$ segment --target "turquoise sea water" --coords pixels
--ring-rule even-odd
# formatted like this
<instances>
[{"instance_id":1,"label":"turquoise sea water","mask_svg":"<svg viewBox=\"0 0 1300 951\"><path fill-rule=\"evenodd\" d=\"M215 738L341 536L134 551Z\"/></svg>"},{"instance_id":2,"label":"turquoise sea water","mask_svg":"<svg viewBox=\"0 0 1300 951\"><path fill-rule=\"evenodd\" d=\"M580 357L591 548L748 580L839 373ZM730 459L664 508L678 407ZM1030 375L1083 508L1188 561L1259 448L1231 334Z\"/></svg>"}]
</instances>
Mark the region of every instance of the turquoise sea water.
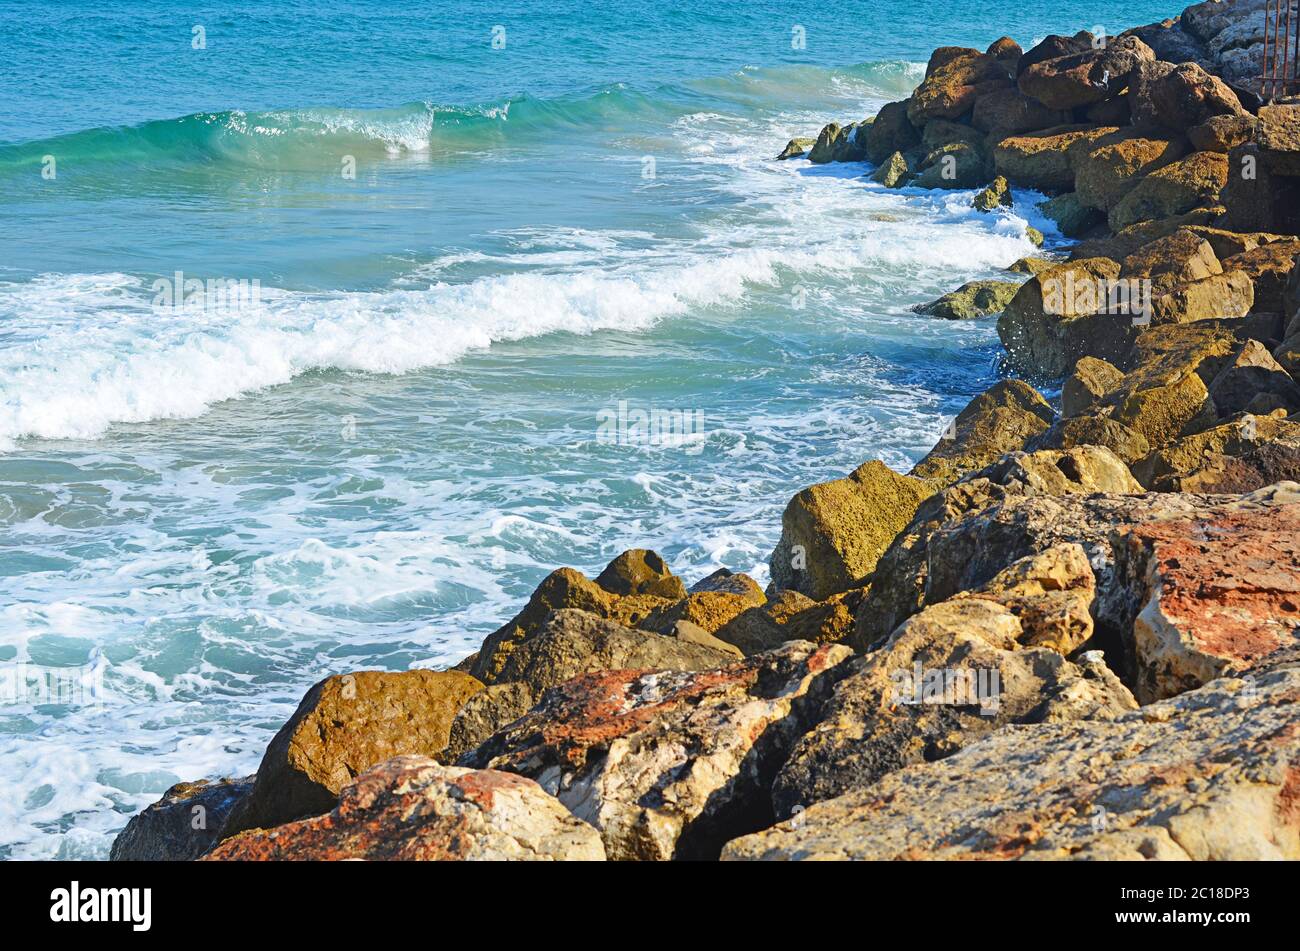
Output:
<instances>
[{"instance_id":1,"label":"turquoise sea water","mask_svg":"<svg viewBox=\"0 0 1300 951\"><path fill-rule=\"evenodd\" d=\"M204 5L141 2L37 4L0 1L0 642L3 672L54 670L103 682L93 705L15 692L0 697L0 857L102 857L126 818L180 778L252 772L269 737L315 679L345 669L442 665L462 657L515 610L549 569L565 563L593 572L625 547L654 546L690 581L724 565L763 580L784 504L797 489L877 458L903 469L928 449L950 417L997 374L991 322L952 323L914 316L909 307L1026 254L1032 195L996 217L969 212L970 193L887 192L861 178L867 168L770 161L788 137L866 115L915 86L930 48L1104 26L1110 32L1177 13L1158 3L733 4L336 2ZM621 407L703 421L700 433L656 443L601 428ZM245 282L253 297L168 308L159 298L180 271L186 279Z\"/></svg>"}]
</instances>

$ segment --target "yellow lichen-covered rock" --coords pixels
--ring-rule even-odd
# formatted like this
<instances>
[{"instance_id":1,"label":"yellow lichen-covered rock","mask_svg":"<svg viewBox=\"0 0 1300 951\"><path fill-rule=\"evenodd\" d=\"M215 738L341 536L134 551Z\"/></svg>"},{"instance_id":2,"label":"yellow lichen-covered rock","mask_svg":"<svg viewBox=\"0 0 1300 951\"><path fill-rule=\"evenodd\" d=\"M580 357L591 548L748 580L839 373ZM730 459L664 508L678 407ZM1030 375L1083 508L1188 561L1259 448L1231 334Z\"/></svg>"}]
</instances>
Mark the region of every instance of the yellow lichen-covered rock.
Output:
<instances>
[{"instance_id":1,"label":"yellow lichen-covered rock","mask_svg":"<svg viewBox=\"0 0 1300 951\"><path fill-rule=\"evenodd\" d=\"M873 569L877 558L911 517L920 503L933 490L928 482L893 472L881 462L870 460L846 477L806 488L793 498L783 513L781 538L770 559L771 573L774 590L791 588L818 600L856 586Z\"/></svg>"},{"instance_id":2,"label":"yellow lichen-covered rock","mask_svg":"<svg viewBox=\"0 0 1300 951\"><path fill-rule=\"evenodd\" d=\"M965 473L982 467L1006 452L1022 448L1029 438L1048 429L1054 415L1050 405L1035 389L1020 380L1003 380L973 399L956 418L951 428L938 443L912 470L910 475L941 485L949 484Z\"/></svg>"},{"instance_id":3,"label":"yellow lichen-covered rock","mask_svg":"<svg viewBox=\"0 0 1300 951\"><path fill-rule=\"evenodd\" d=\"M1214 419L1214 408L1206 385L1195 372L1187 372L1180 377L1162 385L1131 389L1115 409L1113 418L1144 436L1154 447L1163 446L1184 434L1194 422Z\"/></svg>"},{"instance_id":4,"label":"yellow lichen-covered rock","mask_svg":"<svg viewBox=\"0 0 1300 951\"><path fill-rule=\"evenodd\" d=\"M1077 361L1071 374L1062 385L1062 416L1078 416L1120 384L1124 376L1123 372L1109 362L1092 357L1084 357Z\"/></svg>"},{"instance_id":5,"label":"yellow lichen-covered rock","mask_svg":"<svg viewBox=\"0 0 1300 951\"><path fill-rule=\"evenodd\" d=\"M1218 200L1219 194L1228 180L1228 157L1222 153L1201 151L1194 153L1155 170L1143 178L1109 209L1108 222L1112 229L1118 230L1141 221L1164 218L1184 213Z\"/></svg>"}]
</instances>

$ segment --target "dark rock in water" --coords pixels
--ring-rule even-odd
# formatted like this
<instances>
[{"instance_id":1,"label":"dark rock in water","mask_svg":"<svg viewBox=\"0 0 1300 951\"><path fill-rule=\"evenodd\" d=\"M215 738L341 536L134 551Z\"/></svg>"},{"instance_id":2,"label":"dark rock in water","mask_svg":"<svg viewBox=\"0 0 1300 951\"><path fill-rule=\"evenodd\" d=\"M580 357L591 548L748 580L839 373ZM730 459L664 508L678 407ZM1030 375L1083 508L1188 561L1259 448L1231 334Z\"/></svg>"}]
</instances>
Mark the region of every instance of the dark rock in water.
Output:
<instances>
[{"instance_id":1,"label":"dark rock in water","mask_svg":"<svg viewBox=\"0 0 1300 951\"><path fill-rule=\"evenodd\" d=\"M896 188L903 187L912 177L911 169L905 156L900 152L894 152L874 171L870 175L871 180L888 188Z\"/></svg>"},{"instance_id":2,"label":"dark rock in water","mask_svg":"<svg viewBox=\"0 0 1300 951\"><path fill-rule=\"evenodd\" d=\"M254 776L239 779L203 780L179 783L168 789L162 798L133 817L112 844L110 858L115 861L188 861L198 858L213 846L232 809L252 792Z\"/></svg>"},{"instance_id":3,"label":"dark rock in water","mask_svg":"<svg viewBox=\"0 0 1300 951\"><path fill-rule=\"evenodd\" d=\"M462 759L466 766L518 773L534 779L575 814L598 829L610 859L714 859L726 840L763 827L772 821L769 792L772 779L798 738L816 721L841 665L853 654L846 646L795 642L716 670L696 672L607 671L582 676L552 689L530 713Z\"/></svg>"},{"instance_id":4,"label":"dark rock in water","mask_svg":"<svg viewBox=\"0 0 1300 951\"><path fill-rule=\"evenodd\" d=\"M914 312L951 319L972 319L999 313L1019 288L1019 282L992 280L970 282L934 301L914 307Z\"/></svg>"},{"instance_id":5,"label":"dark rock in water","mask_svg":"<svg viewBox=\"0 0 1300 951\"><path fill-rule=\"evenodd\" d=\"M1015 203L1006 178L1002 176L997 176L992 183L974 197L971 204L976 210L986 213L994 211L1001 207L1010 207Z\"/></svg>"},{"instance_id":6,"label":"dark rock in water","mask_svg":"<svg viewBox=\"0 0 1300 951\"><path fill-rule=\"evenodd\" d=\"M871 124L862 134L865 160L878 164L883 162L894 152L905 153L920 142L920 134L907 117L907 102L892 102L882 107Z\"/></svg>"},{"instance_id":7,"label":"dark rock in water","mask_svg":"<svg viewBox=\"0 0 1300 951\"><path fill-rule=\"evenodd\" d=\"M844 129L837 123L832 122L828 124L821 130L808 154L809 161L815 164L825 164L832 161L836 145L844 134Z\"/></svg>"},{"instance_id":8,"label":"dark rock in water","mask_svg":"<svg viewBox=\"0 0 1300 951\"><path fill-rule=\"evenodd\" d=\"M445 766L425 757L408 755L393 758L363 773L345 787L330 814L269 829L251 830L227 840L205 858L210 861L286 861L395 860L403 861L604 860L605 854L597 831L577 818L532 781L518 775Z\"/></svg>"},{"instance_id":9,"label":"dark rock in water","mask_svg":"<svg viewBox=\"0 0 1300 951\"><path fill-rule=\"evenodd\" d=\"M803 156L817 143L815 138L798 137L790 140L781 152L776 157L777 160L786 160Z\"/></svg>"},{"instance_id":10,"label":"dark rock in water","mask_svg":"<svg viewBox=\"0 0 1300 951\"><path fill-rule=\"evenodd\" d=\"M342 788L360 773L378 763L404 753L436 757L447 745L453 718L467 700L484 687L476 678L457 671L412 670L401 672L363 671L329 677L310 688L292 717L271 740L258 770L253 790L232 811L221 833L223 838L246 829L275 825L326 812L333 807Z\"/></svg>"},{"instance_id":11,"label":"dark rock in water","mask_svg":"<svg viewBox=\"0 0 1300 951\"><path fill-rule=\"evenodd\" d=\"M1075 193L1069 192L1038 204L1039 210L1056 224L1059 231L1066 237L1079 237L1105 221L1105 216L1097 210L1083 204Z\"/></svg>"}]
</instances>

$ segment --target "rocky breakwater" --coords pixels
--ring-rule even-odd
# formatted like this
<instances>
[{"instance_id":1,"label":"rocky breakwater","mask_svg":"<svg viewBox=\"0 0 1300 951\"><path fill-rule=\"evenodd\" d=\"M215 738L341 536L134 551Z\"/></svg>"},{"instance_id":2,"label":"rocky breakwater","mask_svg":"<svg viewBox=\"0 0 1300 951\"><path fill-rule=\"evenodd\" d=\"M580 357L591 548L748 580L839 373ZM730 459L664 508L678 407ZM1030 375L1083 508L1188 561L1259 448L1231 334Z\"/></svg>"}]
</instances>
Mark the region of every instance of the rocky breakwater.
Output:
<instances>
[{"instance_id":1,"label":"rocky breakwater","mask_svg":"<svg viewBox=\"0 0 1300 951\"><path fill-rule=\"evenodd\" d=\"M878 185L968 189L975 208L997 215L1033 190L1060 233L1078 242L1014 263L1004 279L972 281L922 313L937 319L996 319L1009 376L973 398L927 455L905 474L870 460L847 475L795 492L784 512L766 591L746 575L720 571L689 586L652 550L623 552L594 579L564 567L545 578L521 610L453 671L344 672L312 686L251 777L182 783L130 821L113 848L114 859L383 859L1300 858L1300 204L1300 103L1260 103L1246 86L1256 2L1208 3L1102 42L1088 34L1050 37L1026 52L1006 38L985 49L939 48L912 97L790 144L780 158L861 163Z\"/></svg>"}]
</instances>

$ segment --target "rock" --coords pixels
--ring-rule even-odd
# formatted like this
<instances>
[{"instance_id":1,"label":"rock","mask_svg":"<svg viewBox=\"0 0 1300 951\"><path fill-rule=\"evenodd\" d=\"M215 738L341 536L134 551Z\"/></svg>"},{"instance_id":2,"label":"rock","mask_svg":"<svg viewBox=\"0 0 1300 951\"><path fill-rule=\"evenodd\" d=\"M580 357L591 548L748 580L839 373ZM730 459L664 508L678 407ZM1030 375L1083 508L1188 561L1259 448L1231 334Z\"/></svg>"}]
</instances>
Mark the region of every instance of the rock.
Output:
<instances>
[{"instance_id":1,"label":"rock","mask_svg":"<svg viewBox=\"0 0 1300 951\"><path fill-rule=\"evenodd\" d=\"M1054 259L1046 257L1023 257L1014 262L1005 269L1009 272L1036 275L1057 266L1060 262Z\"/></svg>"},{"instance_id":2,"label":"rock","mask_svg":"<svg viewBox=\"0 0 1300 951\"><path fill-rule=\"evenodd\" d=\"M1210 243L1190 229L1182 228L1170 234L1145 245L1123 259L1120 278L1143 278L1151 281L1154 294L1162 294L1181 284L1196 281L1222 273L1223 269Z\"/></svg>"},{"instance_id":3,"label":"rock","mask_svg":"<svg viewBox=\"0 0 1300 951\"><path fill-rule=\"evenodd\" d=\"M1152 299L1152 321L1156 323L1185 323L1220 318L1242 317L1250 312L1254 298L1253 286L1248 275L1242 270L1232 270L1206 278L1175 285Z\"/></svg>"},{"instance_id":4,"label":"rock","mask_svg":"<svg viewBox=\"0 0 1300 951\"><path fill-rule=\"evenodd\" d=\"M1167 521L1213 521L1234 510L1269 518L1283 506L1300 502L1300 488L1290 483L1238 497L1177 494L1109 495L1082 492L1049 497L972 478L946 489L928 500L881 558L872 579L871 595L859 611L853 643L860 646L877 642L921 608L983 585L1016 560L1063 543L1078 543L1086 550L1098 584L1092 608L1098 645L1105 650L1108 664L1128 682L1137 676L1132 654L1132 594L1116 573L1113 541L1124 527Z\"/></svg>"},{"instance_id":5,"label":"rock","mask_svg":"<svg viewBox=\"0 0 1300 951\"><path fill-rule=\"evenodd\" d=\"M682 642L706 647L738 659L745 656L742 650L729 642L721 640L697 624L686 620L680 620L675 623L673 629L666 636L674 638Z\"/></svg>"},{"instance_id":6,"label":"rock","mask_svg":"<svg viewBox=\"0 0 1300 951\"><path fill-rule=\"evenodd\" d=\"M1022 55L1017 63L1016 76L1018 77L1030 67L1041 62L1095 49L1093 33L1082 31L1071 37L1056 35L1050 35Z\"/></svg>"},{"instance_id":7,"label":"rock","mask_svg":"<svg viewBox=\"0 0 1300 951\"><path fill-rule=\"evenodd\" d=\"M969 742L1012 723L1039 723L1075 718L1110 718L1137 707L1130 692L1101 664L1078 667L1061 656L1091 638L1093 624L1088 607L1094 593L1094 579L1082 547L1065 544L1017 562L981 589L926 608L899 627L884 645L853 664L853 671L839 682L820 722L798 743L772 786L774 813L781 819L808 805L869 786L897 769L950 755Z\"/></svg>"},{"instance_id":8,"label":"rock","mask_svg":"<svg viewBox=\"0 0 1300 951\"><path fill-rule=\"evenodd\" d=\"M1013 72L1023 52L1019 44L1009 37L1003 36L993 42L986 50L986 55L991 56L1008 66Z\"/></svg>"},{"instance_id":9,"label":"rock","mask_svg":"<svg viewBox=\"0 0 1300 951\"><path fill-rule=\"evenodd\" d=\"M975 128L998 140L1008 136L1055 127L1071 121L1071 114L1066 111L1050 109L1011 86L993 90L974 102L971 123Z\"/></svg>"},{"instance_id":10,"label":"rock","mask_svg":"<svg viewBox=\"0 0 1300 951\"><path fill-rule=\"evenodd\" d=\"M720 568L691 586L690 593L695 594L708 592L740 595L751 599L760 604L766 599L762 589L752 577L742 572L734 572L724 567Z\"/></svg>"},{"instance_id":11,"label":"rock","mask_svg":"<svg viewBox=\"0 0 1300 951\"><path fill-rule=\"evenodd\" d=\"M830 161L837 162L861 162L866 160L866 133L873 123L873 119L867 119L843 127L839 136L833 141Z\"/></svg>"},{"instance_id":12,"label":"rock","mask_svg":"<svg viewBox=\"0 0 1300 951\"><path fill-rule=\"evenodd\" d=\"M1216 115L1208 118L1200 124L1187 129L1187 136L1194 150L1227 153L1238 146L1251 141L1254 137L1256 124L1254 118L1248 115Z\"/></svg>"},{"instance_id":13,"label":"rock","mask_svg":"<svg viewBox=\"0 0 1300 951\"><path fill-rule=\"evenodd\" d=\"M1237 96L1224 82L1195 63L1190 62L1177 65L1153 62L1142 67L1134 76L1128 94L1133 124L1182 132L1217 116L1241 117L1247 115Z\"/></svg>"},{"instance_id":14,"label":"rock","mask_svg":"<svg viewBox=\"0 0 1300 951\"><path fill-rule=\"evenodd\" d=\"M976 741L950 757L897 770L870 786L812 806L785 823L728 843L721 857L728 860L891 859L1151 859L1234 860L1300 858L1300 820L1293 805L1296 780L1294 698L1300 689L1300 670L1294 660L1281 660L1244 680L1224 679L1178 697L1107 720L1096 719L1010 726Z\"/></svg>"},{"instance_id":15,"label":"rock","mask_svg":"<svg viewBox=\"0 0 1300 951\"><path fill-rule=\"evenodd\" d=\"M956 142L941 146L927 153L918 166L919 172L912 184L925 188L964 189L978 187L992 178L991 160L982 143Z\"/></svg>"},{"instance_id":16,"label":"rock","mask_svg":"<svg viewBox=\"0 0 1300 951\"><path fill-rule=\"evenodd\" d=\"M1073 260L1097 257L1108 257L1116 261L1121 261L1145 245L1182 229L1211 225L1224 214L1222 206L1213 206L1166 218L1134 224L1108 236L1087 239L1079 242L1071 249L1069 257Z\"/></svg>"},{"instance_id":17,"label":"rock","mask_svg":"<svg viewBox=\"0 0 1300 951\"><path fill-rule=\"evenodd\" d=\"M662 634L629 629L617 623L580 610L563 609L553 612L535 635L522 643L509 655L497 682L526 684L536 699L548 688L587 672L620 668L692 670L713 667L732 661L730 653ZM714 593L713 597L737 597Z\"/></svg>"},{"instance_id":18,"label":"rock","mask_svg":"<svg viewBox=\"0 0 1300 951\"><path fill-rule=\"evenodd\" d=\"M1154 447L1160 447L1189 432L1199 423L1212 422L1215 417L1214 407L1206 387L1197 373L1189 372L1167 382L1153 382L1149 385L1125 384L1114 397L1117 405L1112 415L1113 419L1139 433Z\"/></svg>"},{"instance_id":19,"label":"rock","mask_svg":"<svg viewBox=\"0 0 1300 951\"><path fill-rule=\"evenodd\" d=\"M166 791L162 798L131 818L127 825L116 837L109 852L112 861L192 861L211 848L232 809L252 791L254 776L239 779L202 780L175 784Z\"/></svg>"},{"instance_id":20,"label":"rock","mask_svg":"<svg viewBox=\"0 0 1300 951\"><path fill-rule=\"evenodd\" d=\"M1039 204L1038 209L1056 224L1061 234L1067 237L1079 237L1103 222L1106 218L1099 211L1082 204L1073 192L1068 192Z\"/></svg>"},{"instance_id":21,"label":"rock","mask_svg":"<svg viewBox=\"0 0 1300 951\"><path fill-rule=\"evenodd\" d=\"M872 570L877 558L931 490L926 481L897 474L878 461L868 461L848 476L804 489L793 498L783 513L781 538L769 561L774 590L793 589L819 600L853 587Z\"/></svg>"},{"instance_id":22,"label":"rock","mask_svg":"<svg viewBox=\"0 0 1300 951\"><path fill-rule=\"evenodd\" d=\"M871 124L864 132L864 150L866 159L872 163L881 164L894 153L905 153L920 143L920 134L908 119L906 102L891 102L882 107Z\"/></svg>"},{"instance_id":23,"label":"rock","mask_svg":"<svg viewBox=\"0 0 1300 951\"><path fill-rule=\"evenodd\" d=\"M1130 76L1139 63L1154 61L1154 53L1141 40L1131 36L1121 36L1110 41L1102 47L1033 63L1020 73L1017 82L1020 91L1052 109L1072 109L1111 98L1126 88Z\"/></svg>"},{"instance_id":24,"label":"rock","mask_svg":"<svg viewBox=\"0 0 1300 951\"><path fill-rule=\"evenodd\" d=\"M1251 2L1222 3L1210 2L1200 3L1186 9L1180 19L1181 27L1202 41L1211 59L1210 66L1228 82L1241 84L1249 83L1257 86L1262 61L1263 21L1261 4L1255 0Z\"/></svg>"},{"instance_id":25,"label":"rock","mask_svg":"<svg viewBox=\"0 0 1300 951\"><path fill-rule=\"evenodd\" d=\"M1276 505L1267 512L1228 510L1205 522L1187 519L1132 526L1117 545L1116 571L1122 585L1127 588L1125 620L1132 619L1132 634L1137 670L1135 692L1140 702L1151 703L1203 685L1223 675L1243 671L1276 649L1296 646L1300 629L1300 503Z\"/></svg>"},{"instance_id":26,"label":"rock","mask_svg":"<svg viewBox=\"0 0 1300 951\"><path fill-rule=\"evenodd\" d=\"M1282 239L1281 237L1262 233L1241 233L1208 226L1190 225L1186 229L1209 243L1217 257L1221 260L1252 250L1263 244Z\"/></svg>"},{"instance_id":27,"label":"rock","mask_svg":"<svg viewBox=\"0 0 1300 951\"><path fill-rule=\"evenodd\" d=\"M1300 440L1277 440L1262 443L1244 451L1239 455L1212 455L1203 457L1193 470L1179 477L1159 481L1152 487L1159 491L1182 491L1199 493L1238 494L1257 490L1284 481L1295 481L1300 478Z\"/></svg>"},{"instance_id":28,"label":"rock","mask_svg":"<svg viewBox=\"0 0 1300 951\"><path fill-rule=\"evenodd\" d=\"M1271 352L1278 362L1295 380L1300 381L1300 334L1295 334L1288 337Z\"/></svg>"},{"instance_id":29,"label":"rock","mask_svg":"<svg viewBox=\"0 0 1300 951\"><path fill-rule=\"evenodd\" d=\"M772 601L744 611L716 633L718 638L736 646L746 656L774 649L789 641L802 640L820 644L845 641L854 631L856 613L869 588L863 587L838 593L819 603L788 588Z\"/></svg>"},{"instance_id":30,"label":"rock","mask_svg":"<svg viewBox=\"0 0 1300 951\"><path fill-rule=\"evenodd\" d=\"M973 319L999 313L1020 288L1020 282L995 280L983 280L969 282L931 302L912 308L918 313L952 319Z\"/></svg>"},{"instance_id":31,"label":"rock","mask_svg":"<svg viewBox=\"0 0 1300 951\"><path fill-rule=\"evenodd\" d=\"M776 157L777 160L785 160L802 157L816 144L816 138L797 137L790 140L781 152Z\"/></svg>"},{"instance_id":32,"label":"rock","mask_svg":"<svg viewBox=\"0 0 1300 951\"><path fill-rule=\"evenodd\" d=\"M445 766L425 757L404 754L374 767L350 782L329 814L269 829L252 830L227 840L205 858L212 861L276 861L399 860L404 861L603 860L605 856L599 835L590 825L577 819L530 779L507 773Z\"/></svg>"},{"instance_id":33,"label":"rock","mask_svg":"<svg viewBox=\"0 0 1300 951\"><path fill-rule=\"evenodd\" d=\"M1178 215L1216 201L1227 180L1228 168L1227 156L1217 152L1197 152L1157 169L1143 178L1109 210L1108 221L1111 229L1118 230L1141 221Z\"/></svg>"},{"instance_id":34,"label":"rock","mask_svg":"<svg viewBox=\"0 0 1300 951\"><path fill-rule=\"evenodd\" d=\"M878 168L870 174L870 180L889 188L899 188L904 186L913 175L906 159L902 153L896 151L880 164Z\"/></svg>"},{"instance_id":35,"label":"rock","mask_svg":"<svg viewBox=\"0 0 1300 951\"><path fill-rule=\"evenodd\" d=\"M1300 255L1300 239L1287 239L1273 242L1228 258L1223 262L1225 270L1234 269L1244 271L1250 278L1254 287L1254 304L1256 309L1282 314L1284 308L1283 291Z\"/></svg>"},{"instance_id":36,"label":"rock","mask_svg":"<svg viewBox=\"0 0 1300 951\"><path fill-rule=\"evenodd\" d=\"M1256 139L1265 162L1274 174L1289 176L1300 176L1300 103L1292 102L1266 105L1259 109Z\"/></svg>"},{"instance_id":37,"label":"rock","mask_svg":"<svg viewBox=\"0 0 1300 951\"><path fill-rule=\"evenodd\" d=\"M1219 373L1208 388L1218 414L1229 415L1245 411L1259 394L1268 394L1277 398L1277 405L1284 407L1288 413L1300 411L1300 388L1288 373L1272 356L1267 347L1255 340L1250 340L1244 344L1233 361Z\"/></svg>"},{"instance_id":38,"label":"rock","mask_svg":"<svg viewBox=\"0 0 1300 951\"><path fill-rule=\"evenodd\" d=\"M1121 35L1133 35L1140 39L1152 49L1159 61L1176 64L1186 62L1194 62L1204 67L1211 66L1211 61L1203 42L1196 36L1184 28L1178 18L1170 18L1163 21L1127 30Z\"/></svg>"},{"instance_id":39,"label":"rock","mask_svg":"<svg viewBox=\"0 0 1300 951\"><path fill-rule=\"evenodd\" d=\"M832 122L823 127L816 139L807 156L809 161L815 164L825 164L831 162L838 143L842 140L845 134L845 129L837 123Z\"/></svg>"},{"instance_id":40,"label":"rock","mask_svg":"<svg viewBox=\"0 0 1300 951\"><path fill-rule=\"evenodd\" d=\"M1077 161L1097 141L1117 130L1082 125L1064 125L1039 131L1004 137L996 145L993 152L993 162L996 173L1003 175L1014 185L1046 191L1071 191L1074 187Z\"/></svg>"},{"instance_id":41,"label":"rock","mask_svg":"<svg viewBox=\"0 0 1300 951\"><path fill-rule=\"evenodd\" d=\"M1131 124L1131 112L1126 96L1120 96L1115 98L1101 101L1088 106L1084 111L1084 117L1088 123L1099 126L1116 127L1127 126Z\"/></svg>"},{"instance_id":42,"label":"rock","mask_svg":"<svg viewBox=\"0 0 1300 951\"><path fill-rule=\"evenodd\" d=\"M1140 434L1108 417L1100 416L1081 416L1057 421L1047 432L1032 440L1026 446L1026 450L1033 451L1044 449L1069 449L1081 446L1098 446L1107 448L1130 467L1148 455L1151 451L1149 442Z\"/></svg>"},{"instance_id":43,"label":"rock","mask_svg":"<svg viewBox=\"0 0 1300 951\"><path fill-rule=\"evenodd\" d=\"M847 647L796 642L714 671L692 673L613 671L585 675L551 690L531 712L462 760L463 765L517 773L533 778L578 817L599 830L609 859L713 859L727 840L771 823L770 782L799 737L816 721L842 664L852 653Z\"/></svg>"},{"instance_id":44,"label":"rock","mask_svg":"<svg viewBox=\"0 0 1300 951\"><path fill-rule=\"evenodd\" d=\"M1228 180L1221 194L1221 201L1225 208L1224 214L1215 222L1219 227L1241 232L1275 232L1300 230L1294 208L1300 206L1300 189L1294 179L1274 174L1265 160L1266 156L1255 143L1249 142L1232 148L1228 154Z\"/></svg>"},{"instance_id":45,"label":"rock","mask_svg":"<svg viewBox=\"0 0 1300 951\"><path fill-rule=\"evenodd\" d=\"M1064 382L1062 390L1062 416L1078 416L1119 385L1125 374L1109 362L1091 357L1084 357L1077 361L1071 374Z\"/></svg>"},{"instance_id":46,"label":"rock","mask_svg":"<svg viewBox=\"0 0 1300 951\"><path fill-rule=\"evenodd\" d=\"M595 580L598 586L617 596L646 595L674 600L686 597L686 588L681 579L673 575L661 556L656 552L644 549L633 549L624 552L611 561Z\"/></svg>"},{"instance_id":47,"label":"rock","mask_svg":"<svg viewBox=\"0 0 1300 951\"><path fill-rule=\"evenodd\" d=\"M701 628L708 634L712 634L746 609L763 603L766 599L755 583L753 590L740 593L729 591L703 591L690 594L685 600L658 608L651 612L642 625L645 629L670 636L680 622L688 622Z\"/></svg>"},{"instance_id":48,"label":"rock","mask_svg":"<svg viewBox=\"0 0 1300 951\"><path fill-rule=\"evenodd\" d=\"M1208 386L1221 369L1232 360L1243 341L1251 336L1250 320L1205 320L1189 325L1160 325L1149 327L1136 338L1131 352L1120 362L1120 366L1133 372L1131 389L1173 381L1186 372L1196 372Z\"/></svg>"},{"instance_id":49,"label":"rock","mask_svg":"<svg viewBox=\"0 0 1300 951\"><path fill-rule=\"evenodd\" d=\"M1026 226L1025 231L1025 235L1035 247L1041 248L1044 244L1045 240L1044 236L1041 231L1031 226Z\"/></svg>"},{"instance_id":50,"label":"rock","mask_svg":"<svg viewBox=\"0 0 1300 951\"><path fill-rule=\"evenodd\" d=\"M448 745L453 717L470 697L484 688L482 682L460 671L417 670L399 672L365 671L331 676L317 683L306 693L294 714L273 737L258 768L253 790L235 805L219 835L224 839L241 830L278 825L329 811L343 787L368 768L400 754L436 756Z\"/></svg>"},{"instance_id":51,"label":"rock","mask_svg":"<svg viewBox=\"0 0 1300 951\"><path fill-rule=\"evenodd\" d=\"M1179 141L1144 135L1134 130L1120 130L1096 139L1084 158L1078 159L1075 189L1079 200L1084 205L1108 212L1117 205L1142 178L1182 157L1186 149Z\"/></svg>"},{"instance_id":52,"label":"rock","mask_svg":"<svg viewBox=\"0 0 1300 951\"><path fill-rule=\"evenodd\" d=\"M925 79L907 102L907 117L914 126L921 126L933 118L956 119L972 109L977 99L999 88L1010 88L1009 68L995 57L972 50L958 50L954 52L944 52L937 60L933 54Z\"/></svg>"},{"instance_id":53,"label":"rock","mask_svg":"<svg viewBox=\"0 0 1300 951\"><path fill-rule=\"evenodd\" d=\"M1001 207L1010 207L1014 202L1006 178L998 175L993 182L976 195L972 202L972 207L981 212L991 212Z\"/></svg>"},{"instance_id":54,"label":"rock","mask_svg":"<svg viewBox=\"0 0 1300 951\"><path fill-rule=\"evenodd\" d=\"M1111 357L1127 349L1132 328L1131 315L1123 314L1111 324L1093 319L1100 305L1107 301L1109 284L1119 276L1119 265L1107 258L1093 258L1064 263L1031 277L1006 306L998 320L997 330L1012 366L1035 378L1055 378L1063 376L1083 356Z\"/></svg>"},{"instance_id":55,"label":"rock","mask_svg":"<svg viewBox=\"0 0 1300 951\"><path fill-rule=\"evenodd\" d=\"M629 627L641 626L654 610L676 603L673 599L651 594L616 595L572 568L560 568L548 575L534 592L526 606L512 619L485 639L480 649L466 669L485 684L497 683L511 653L535 634L555 610L570 608L588 612ZM600 575L612 586L633 582L616 580L638 560L662 564L662 559L653 553L634 550L616 559ZM653 589L678 592L682 598L686 593L679 579L664 577L652 580L653 571L641 579Z\"/></svg>"},{"instance_id":56,"label":"rock","mask_svg":"<svg viewBox=\"0 0 1300 951\"><path fill-rule=\"evenodd\" d=\"M453 719L448 744L438 758L441 762L454 763L463 755L476 747L494 733L516 720L529 710L535 701L533 690L525 683L500 683L488 687L470 697Z\"/></svg>"},{"instance_id":57,"label":"rock","mask_svg":"<svg viewBox=\"0 0 1300 951\"><path fill-rule=\"evenodd\" d=\"M1109 449L1092 444L1063 450L1042 449L1031 452L1013 452L1007 454L970 477L985 479L1003 487L1012 488L1019 494L1061 495L1079 493L1135 494L1143 491L1142 486L1134 479L1125 463Z\"/></svg>"},{"instance_id":58,"label":"rock","mask_svg":"<svg viewBox=\"0 0 1300 951\"><path fill-rule=\"evenodd\" d=\"M1003 380L973 399L957 416L949 432L911 471L910 476L939 485L951 483L966 472L981 468L1006 452L1021 448L1029 438L1047 428L1054 415L1050 405L1035 389L1020 380Z\"/></svg>"}]
</instances>

